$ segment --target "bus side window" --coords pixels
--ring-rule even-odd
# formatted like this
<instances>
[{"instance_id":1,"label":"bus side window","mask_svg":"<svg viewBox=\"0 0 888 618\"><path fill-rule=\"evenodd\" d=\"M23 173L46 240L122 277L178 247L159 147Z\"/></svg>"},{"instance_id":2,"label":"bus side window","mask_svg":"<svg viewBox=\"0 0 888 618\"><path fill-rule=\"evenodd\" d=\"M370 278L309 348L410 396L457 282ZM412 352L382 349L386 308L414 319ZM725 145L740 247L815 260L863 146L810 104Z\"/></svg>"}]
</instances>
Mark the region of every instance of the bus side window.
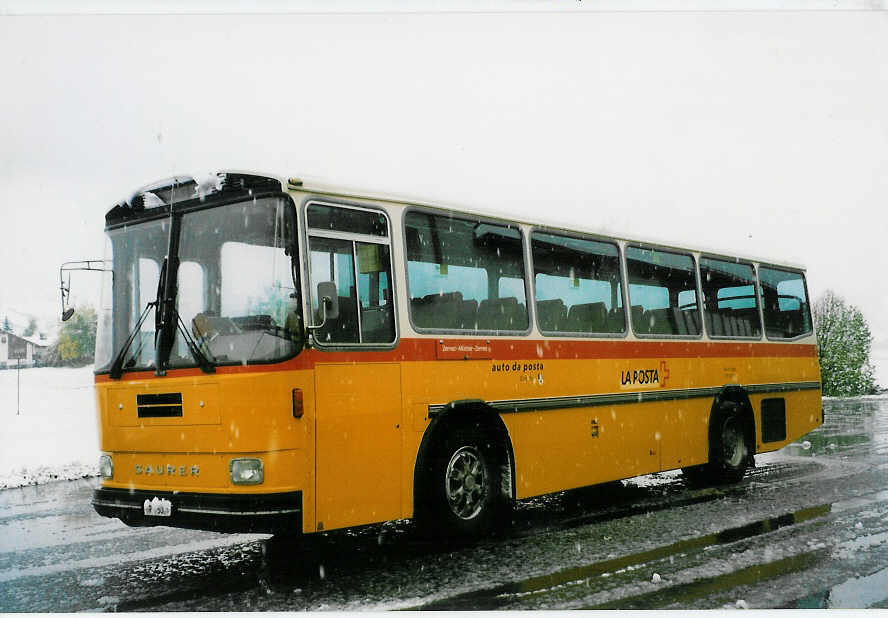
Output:
<instances>
[{"instance_id":1,"label":"bus side window","mask_svg":"<svg viewBox=\"0 0 888 618\"><path fill-rule=\"evenodd\" d=\"M390 252L388 246L375 244L357 243L358 271L361 341L365 343L384 343L394 340L395 331L390 282Z\"/></svg>"},{"instance_id":2,"label":"bus side window","mask_svg":"<svg viewBox=\"0 0 888 618\"><path fill-rule=\"evenodd\" d=\"M322 204L309 204L307 211L309 230L311 306L313 324L324 324L314 332L319 344L391 344L397 339L392 299L391 261L387 220L381 212L349 207L341 207ZM339 313L337 317L325 320L318 306L317 287L320 282L333 282L337 289Z\"/></svg>"},{"instance_id":3,"label":"bus side window","mask_svg":"<svg viewBox=\"0 0 888 618\"><path fill-rule=\"evenodd\" d=\"M766 335L771 339L791 339L812 332L812 324L809 304L804 277L801 273L761 266L759 272L763 302L763 310Z\"/></svg>"},{"instance_id":4,"label":"bus side window","mask_svg":"<svg viewBox=\"0 0 888 618\"><path fill-rule=\"evenodd\" d=\"M743 337L761 337L761 324L756 296L756 277L752 265L703 257L700 268L702 283L705 325L710 336Z\"/></svg>"},{"instance_id":5,"label":"bus side window","mask_svg":"<svg viewBox=\"0 0 888 618\"><path fill-rule=\"evenodd\" d=\"M626 248L626 257L630 302L632 306L632 326L637 335L665 335L696 336L701 333L696 280L696 271L692 255L633 246Z\"/></svg>"},{"instance_id":6,"label":"bus side window","mask_svg":"<svg viewBox=\"0 0 888 618\"><path fill-rule=\"evenodd\" d=\"M352 252L352 243L346 240L311 237L309 242L311 259L311 292L313 323L318 324L324 322L324 316L320 310L317 295L317 286L320 282L331 281L336 284L338 299L339 314L337 318L326 320L323 327L315 333L320 343L358 343L357 300L354 276L354 258Z\"/></svg>"},{"instance_id":7,"label":"bus side window","mask_svg":"<svg viewBox=\"0 0 888 618\"><path fill-rule=\"evenodd\" d=\"M415 211L410 211L405 217L410 314L413 325L418 329L523 332L529 328L521 231L517 227Z\"/></svg>"},{"instance_id":8,"label":"bus side window","mask_svg":"<svg viewBox=\"0 0 888 618\"><path fill-rule=\"evenodd\" d=\"M622 305L622 289L618 249L615 244L538 232L533 232L532 240L535 292L539 328L543 332L559 333L617 334L625 331L625 317Z\"/></svg>"}]
</instances>

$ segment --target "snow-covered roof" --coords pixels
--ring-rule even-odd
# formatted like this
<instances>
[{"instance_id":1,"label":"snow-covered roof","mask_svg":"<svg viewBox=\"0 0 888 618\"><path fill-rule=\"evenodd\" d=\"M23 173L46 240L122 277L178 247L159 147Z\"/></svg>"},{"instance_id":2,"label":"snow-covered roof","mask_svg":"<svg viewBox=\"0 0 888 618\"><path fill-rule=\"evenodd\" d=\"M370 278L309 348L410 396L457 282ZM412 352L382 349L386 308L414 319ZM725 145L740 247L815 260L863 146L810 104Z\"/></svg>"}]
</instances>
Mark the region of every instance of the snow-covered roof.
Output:
<instances>
[{"instance_id":1,"label":"snow-covered roof","mask_svg":"<svg viewBox=\"0 0 888 618\"><path fill-rule=\"evenodd\" d=\"M14 333L9 331L1 330L0 329L0 333L28 342L37 347L47 347L50 345L50 341L47 339L42 340L37 336L33 336L25 337Z\"/></svg>"},{"instance_id":2,"label":"snow-covered roof","mask_svg":"<svg viewBox=\"0 0 888 618\"><path fill-rule=\"evenodd\" d=\"M28 336L30 337L18 336L22 339L29 342L38 347L47 347L50 345L50 341L47 339L42 339L38 336Z\"/></svg>"}]
</instances>

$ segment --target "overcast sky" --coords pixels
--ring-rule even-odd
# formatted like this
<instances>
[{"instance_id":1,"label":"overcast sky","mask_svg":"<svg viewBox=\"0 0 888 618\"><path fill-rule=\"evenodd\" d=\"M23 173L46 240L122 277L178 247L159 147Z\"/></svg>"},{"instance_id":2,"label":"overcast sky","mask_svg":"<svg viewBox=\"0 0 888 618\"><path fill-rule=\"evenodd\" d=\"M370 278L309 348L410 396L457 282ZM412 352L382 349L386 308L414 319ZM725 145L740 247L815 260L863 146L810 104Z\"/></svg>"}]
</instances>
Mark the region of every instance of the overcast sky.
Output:
<instances>
[{"instance_id":1,"label":"overcast sky","mask_svg":"<svg viewBox=\"0 0 888 618\"><path fill-rule=\"evenodd\" d=\"M271 2L262 6L285 14L181 14L206 10L203 3L141 5L151 12L177 10L179 14L109 15L103 2L81 5L79 15L57 15L62 3L0 3L0 60L4 92L0 99L0 308L52 318L58 307L58 265L67 260L102 257L104 212L117 200L156 178L234 168L316 178L374 191L394 192L633 237L650 238L806 265L813 297L831 288L864 311L873 331L882 384L888 384L888 17L884 2L631 2L632 12L613 2L528 2L463 4L445 12L435 3L352 3ZM84 273L73 279L78 301L97 304L97 278ZM733 10L692 11L711 5ZM18 16L27 9L49 14Z\"/></svg>"}]
</instances>

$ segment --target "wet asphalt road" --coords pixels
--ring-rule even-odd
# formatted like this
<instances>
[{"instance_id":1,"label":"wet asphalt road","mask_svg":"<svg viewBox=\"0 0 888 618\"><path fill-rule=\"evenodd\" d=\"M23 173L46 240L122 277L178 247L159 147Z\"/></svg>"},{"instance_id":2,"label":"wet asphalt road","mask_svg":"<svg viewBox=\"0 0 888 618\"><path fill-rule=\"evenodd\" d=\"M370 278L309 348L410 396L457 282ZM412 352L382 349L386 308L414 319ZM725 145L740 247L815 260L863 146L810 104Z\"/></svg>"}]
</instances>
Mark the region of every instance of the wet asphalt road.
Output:
<instances>
[{"instance_id":1,"label":"wet asphalt road","mask_svg":"<svg viewBox=\"0 0 888 618\"><path fill-rule=\"evenodd\" d=\"M703 489L687 487L679 473L658 474L601 487L560 493L518 504L511 528L492 538L469 544L452 544L421 538L407 521L307 537L293 543L258 535L226 535L162 528L133 529L95 514L88 504L95 479L0 491L0 611L171 611L417 609L661 608L888 607L888 398L825 400L826 424L781 452L757 457L757 466L736 486Z\"/></svg>"}]
</instances>

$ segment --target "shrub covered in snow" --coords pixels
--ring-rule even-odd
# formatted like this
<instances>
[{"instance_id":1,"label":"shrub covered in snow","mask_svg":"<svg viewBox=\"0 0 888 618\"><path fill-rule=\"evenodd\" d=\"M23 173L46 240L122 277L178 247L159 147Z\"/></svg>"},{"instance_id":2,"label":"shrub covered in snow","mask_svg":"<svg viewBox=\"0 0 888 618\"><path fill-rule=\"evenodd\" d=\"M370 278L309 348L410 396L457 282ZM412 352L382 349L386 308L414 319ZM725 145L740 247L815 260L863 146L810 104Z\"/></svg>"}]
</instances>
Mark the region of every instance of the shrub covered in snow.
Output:
<instances>
[{"instance_id":1,"label":"shrub covered in snow","mask_svg":"<svg viewBox=\"0 0 888 618\"><path fill-rule=\"evenodd\" d=\"M829 289L813 304L813 316L817 332L818 346L823 394L829 396L851 396L873 394L878 390L874 377L874 369L870 360L872 337L869 327L861 311L855 306L847 305L843 299Z\"/></svg>"}]
</instances>

